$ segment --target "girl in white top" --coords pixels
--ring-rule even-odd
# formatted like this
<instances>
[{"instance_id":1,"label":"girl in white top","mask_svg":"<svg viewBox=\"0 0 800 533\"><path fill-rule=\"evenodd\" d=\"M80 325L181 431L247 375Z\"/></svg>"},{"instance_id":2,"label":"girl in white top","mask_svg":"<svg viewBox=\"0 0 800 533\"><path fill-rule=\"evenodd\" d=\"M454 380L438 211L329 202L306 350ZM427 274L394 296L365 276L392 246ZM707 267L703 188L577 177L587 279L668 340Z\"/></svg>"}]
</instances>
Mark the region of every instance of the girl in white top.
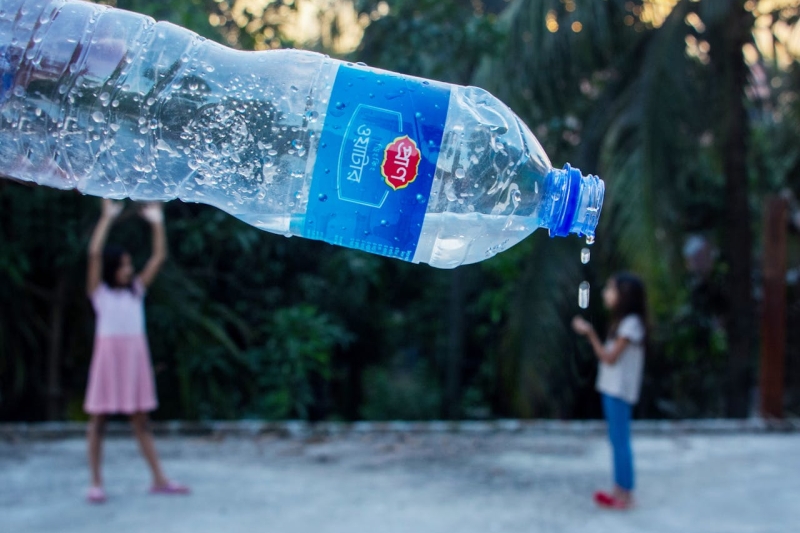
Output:
<instances>
[{"instance_id":1,"label":"girl in white top","mask_svg":"<svg viewBox=\"0 0 800 533\"><path fill-rule=\"evenodd\" d=\"M608 430L613 452L615 487L611 493L599 491L595 495L595 502L604 508L625 509L632 505L632 493L634 486L634 474L630 430L632 408L638 402L643 374L647 334L646 299L644 285L637 276L627 273L619 273L610 278L603 290L603 302L611 314L611 325L607 341L603 344L592 325L581 317L575 317L572 323L573 329L579 334L587 337L599 361L596 389L602 394L604 415L608 423Z\"/></svg>"}]
</instances>

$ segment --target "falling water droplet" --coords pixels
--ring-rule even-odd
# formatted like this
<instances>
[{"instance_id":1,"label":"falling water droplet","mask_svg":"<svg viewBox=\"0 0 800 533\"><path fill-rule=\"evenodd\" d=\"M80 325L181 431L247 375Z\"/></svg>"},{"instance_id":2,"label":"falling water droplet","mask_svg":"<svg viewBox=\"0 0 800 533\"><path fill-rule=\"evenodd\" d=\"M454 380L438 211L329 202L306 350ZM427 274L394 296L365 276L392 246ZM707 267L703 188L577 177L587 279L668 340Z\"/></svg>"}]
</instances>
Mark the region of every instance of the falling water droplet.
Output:
<instances>
[{"instance_id":1,"label":"falling water droplet","mask_svg":"<svg viewBox=\"0 0 800 533\"><path fill-rule=\"evenodd\" d=\"M580 255L580 259L582 264L588 264L590 260L590 252L589 248L582 248Z\"/></svg>"},{"instance_id":2,"label":"falling water droplet","mask_svg":"<svg viewBox=\"0 0 800 533\"><path fill-rule=\"evenodd\" d=\"M590 286L587 281L584 281L579 284L578 304L580 308L584 309L588 308L589 304L589 294Z\"/></svg>"},{"instance_id":3,"label":"falling water droplet","mask_svg":"<svg viewBox=\"0 0 800 533\"><path fill-rule=\"evenodd\" d=\"M586 244L588 245L590 245L594 244L595 240L595 236L593 235L587 235L586 240Z\"/></svg>"}]
</instances>

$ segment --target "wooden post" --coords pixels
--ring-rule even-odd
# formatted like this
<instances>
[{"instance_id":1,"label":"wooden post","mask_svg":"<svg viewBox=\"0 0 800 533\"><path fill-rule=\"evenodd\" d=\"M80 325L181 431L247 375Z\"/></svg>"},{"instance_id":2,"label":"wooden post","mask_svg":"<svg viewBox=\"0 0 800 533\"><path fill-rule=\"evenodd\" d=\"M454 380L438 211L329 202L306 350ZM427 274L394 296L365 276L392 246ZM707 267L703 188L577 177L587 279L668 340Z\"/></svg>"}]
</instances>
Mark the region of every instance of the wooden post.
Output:
<instances>
[{"instance_id":1,"label":"wooden post","mask_svg":"<svg viewBox=\"0 0 800 533\"><path fill-rule=\"evenodd\" d=\"M761 320L760 396L761 415L767 418L783 418L783 408L785 359L787 332L786 274L788 205L785 200L777 196L767 198L764 217L763 286L763 296Z\"/></svg>"}]
</instances>

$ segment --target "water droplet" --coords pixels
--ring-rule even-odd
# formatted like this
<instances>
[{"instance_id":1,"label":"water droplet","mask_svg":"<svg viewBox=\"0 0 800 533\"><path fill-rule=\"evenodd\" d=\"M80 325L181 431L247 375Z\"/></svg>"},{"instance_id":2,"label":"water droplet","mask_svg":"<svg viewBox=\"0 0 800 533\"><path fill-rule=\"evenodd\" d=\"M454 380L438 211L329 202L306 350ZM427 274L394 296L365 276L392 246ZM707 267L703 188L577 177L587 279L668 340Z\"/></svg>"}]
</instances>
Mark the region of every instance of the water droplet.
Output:
<instances>
[{"instance_id":1,"label":"water droplet","mask_svg":"<svg viewBox=\"0 0 800 533\"><path fill-rule=\"evenodd\" d=\"M318 118L318 113L314 111L307 111L305 115L308 122L315 122Z\"/></svg>"},{"instance_id":2,"label":"water droplet","mask_svg":"<svg viewBox=\"0 0 800 533\"><path fill-rule=\"evenodd\" d=\"M462 179L465 177L466 173L464 169L462 168L458 168L455 172L455 177L458 179Z\"/></svg>"},{"instance_id":3,"label":"water droplet","mask_svg":"<svg viewBox=\"0 0 800 533\"><path fill-rule=\"evenodd\" d=\"M587 235L586 240L586 244L588 245L590 245L594 244L595 240L595 236L593 235Z\"/></svg>"},{"instance_id":4,"label":"water droplet","mask_svg":"<svg viewBox=\"0 0 800 533\"><path fill-rule=\"evenodd\" d=\"M109 102L110 98L110 94L108 92L104 92L100 94L98 98L101 103L106 104Z\"/></svg>"},{"instance_id":5,"label":"water droplet","mask_svg":"<svg viewBox=\"0 0 800 533\"><path fill-rule=\"evenodd\" d=\"M151 97L149 97L146 101L146 105L151 106L155 104L156 102L155 98Z\"/></svg>"},{"instance_id":6,"label":"water droplet","mask_svg":"<svg viewBox=\"0 0 800 533\"><path fill-rule=\"evenodd\" d=\"M291 142L291 146L297 150L301 150L303 148L303 144L301 140L300 139L296 139Z\"/></svg>"},{"instance_id":7,"label":"water droplet","mask_svg":"<svg viewBox=\"0 0 800 533\"><path fill-rule=\"evenodd\" d=\"M277 150L273 149L269 149L267 153L271 156L274 156L278 154Z\"/></svg>"},{"instance_id":8,"label":"water droplet","mask_svg":"<svg viewBox=\"0 0 800 533\"><path fill-rule=\"evenodd\" d=\"M534 182L534 188L535 194L537 194L539 193L539 189L538 182Z\"/></svg>"},{"instance_id":9,"label":"water droplet","mask_svg":"<svg viewBox=\"0 0 800 533\"><path fill-rule=\"evenodd\" d=\"M579 284L578 304L580 308L584 309L588 308L589 304L589 298L590 284L586 281L584 281Z\"/></svg>"},{"instance_id":10,"label":"water droplet","mask_svg":"<svg viewBox=\"0 0 800 533\"><path fill-rule=\"evenodd\" d=\"M296 92L300 89L294 85L291 85L290 88L292 92Z\"/></svg>"},{"instance_id":11,"label":"water droplet","mask_svg":"<svg viewBox=\"0 0 800 533\"><path fill-rule=\"evenodd\" d=\"M590 260L590 252L589 248L582 248L580 255L580 259L582 264L588 264Z\"/></svg>"},{"instance_id":12,"label":"water droplet","mask_svg":"<svg viewBox=\"0 0 800 533\"><path fill-rule=\"evenodd\" d=\"M336 102L335 104L335 108L339 110L341 110L345 108L346 106L344 103L340 102Z\"/></svg>"},{"instance_id":13,"label":"water droplet","mask_svg":"<svg viewBox=\"0 0 800 533\"><path fill-rule=\"evenodd\" d=\"M23 97L25 93L25 92L24 88L20 86L16 86L13 91L13 94L18 97Z\"/></svg>"},{"instance_id":14,"label":"water droplet","mask_svg":"<svg viewBox=\"0 0 800 533\"><path fill-rule=\"evenodd\" d=\"M415 116L417 119L421 119L423 115L421 114L423 113L417 112L416 111Z\"/></svg>"},{"instance_id":15,"label":"water droplet","mask_svg":"<svg viewBox=\"0 0 800 533\"><path fill-rule=\"evenodd\" d=\"M388 222L384 219L383 218L380 222L380 225L383 226L387 226L388 224Z\"/></svg>"},{"instance_id":16,"label":"water droplet","mask_svg":"<svg viewBox=\"0 0 800 533\"><path fill-rule=\"evenodd\" d=\"M521 192L517 189L516 189L512 192L511 197L515 208L518 207L521 201L522 197Z\"/></svg>"},{"instance_id":17,"label":"water droplet","mask_svg":"<svg viewBox=\"0 0 800 533\"><path fill-rule=\"evenodd\" d=\"M214 72L215 68L211 65L207 65L205 68L206 72L210 72L208 73Z\"/></svg>"},{"instance_id":18,"label":"water droplet","mask_svg":"<svg viewBox=\"0 0 800 533\"><path fill-rule=\"evenodd\" d=\"M417 202L420 203L425 203L426 199L424 195L420 194L417 194L416 197Z\"/></svg>"},{"instance_id":19,"label":"water droplet","mask_svg":"<svg viewBox=\"0 0 800 533\"><path fill-rule=\"evenodd\" d=\"M92 113L91 117L95 122L100 123L104 121L104 116L102 112L98 111L97 111L93 113Z\"/></svg>"},{"instance_id":20,"label":"water droplet","mask_svg":"<svg viewBox=\"0 0 800 533\"><path fill-rule=\"evenodd\" d=\"M326 194L319 194L318 199L321 202L325 202L328 198Z\"/></svg>"}]
</instances>

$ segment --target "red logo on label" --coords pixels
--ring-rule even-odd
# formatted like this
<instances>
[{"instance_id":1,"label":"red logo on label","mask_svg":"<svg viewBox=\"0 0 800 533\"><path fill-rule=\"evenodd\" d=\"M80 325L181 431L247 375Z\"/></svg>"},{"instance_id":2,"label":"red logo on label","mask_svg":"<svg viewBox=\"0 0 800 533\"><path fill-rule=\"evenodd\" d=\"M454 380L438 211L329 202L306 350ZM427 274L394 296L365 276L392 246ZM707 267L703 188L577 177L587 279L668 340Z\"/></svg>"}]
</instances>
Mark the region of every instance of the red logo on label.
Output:
<instances>
[{"instance_id":1,"label":"red logo on label","mask_svg":"<svg viewBox=\"0 0 800 533\"><path fill-rule=\"evenodd\" d=\"M397 138L387 146L384 152L384 157L381 166L381 173L386 183L394 190L398 190L407 186L416 179L421 158L421 154L414 140L406 136Z\"/></svg>"}]
</instances>

